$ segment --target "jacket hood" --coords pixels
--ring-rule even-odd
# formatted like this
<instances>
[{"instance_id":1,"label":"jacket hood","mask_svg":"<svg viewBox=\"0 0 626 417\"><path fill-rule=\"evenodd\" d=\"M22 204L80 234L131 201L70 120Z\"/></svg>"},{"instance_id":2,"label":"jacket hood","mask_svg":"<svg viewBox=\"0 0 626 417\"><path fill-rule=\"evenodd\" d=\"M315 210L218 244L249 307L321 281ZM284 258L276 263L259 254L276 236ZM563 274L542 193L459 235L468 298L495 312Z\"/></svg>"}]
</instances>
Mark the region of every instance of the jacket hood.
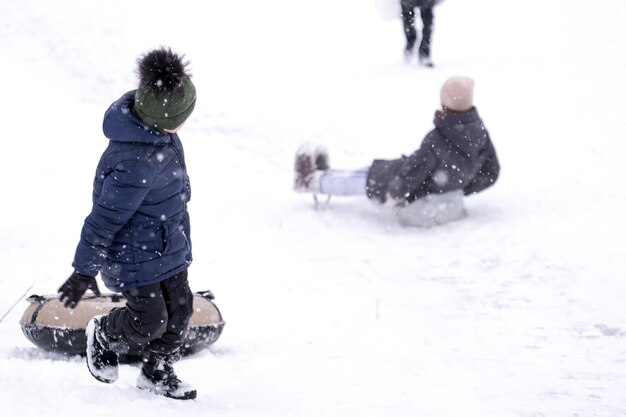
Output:
<instances>
[{"instance_id":1,"label":"jacket hood","mask_svg":"<svg viewBox=\"0 0 626 417\"><path fill-rule=\"evenodd\" d=\"M488 135L475 107L466 112L459 113L455 112L445 112L438 114L435 118L436 129L440 132L446 141L457 147L465 153L470 154L474 154L480 151L488 142Z\"/></svg>"},{"instance_id":2,"label":"jacket hood","mask_svg":"<svg viewBox=\"0 0 626 417\"><path fill-rule=\"evenodd\" d=\"M154 129L142 122L132 111L136 90L133 90L126 93L111 105L105 113L103 123L103 131L105 136L112 141L123 142L135 142L157 144L164 144L171 140L170 134L164 133Z\"/></svg>"}]
</instances>

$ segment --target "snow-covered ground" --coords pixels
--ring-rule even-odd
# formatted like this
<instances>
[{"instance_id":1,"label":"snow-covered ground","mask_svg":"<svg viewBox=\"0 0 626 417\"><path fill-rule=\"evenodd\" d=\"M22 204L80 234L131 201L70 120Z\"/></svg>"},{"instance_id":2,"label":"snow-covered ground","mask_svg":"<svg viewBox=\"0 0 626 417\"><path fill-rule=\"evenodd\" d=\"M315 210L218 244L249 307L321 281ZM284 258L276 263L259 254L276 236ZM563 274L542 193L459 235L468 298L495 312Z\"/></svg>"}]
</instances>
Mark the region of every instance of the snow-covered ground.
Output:
<instances>
[{"instance_id":1,"label":"snow-covered ground","mask_svg":"<svg viewBox=\"0 0 626 417\"><path fill-rule=\"evenodd\" d=\"M0 402L4 416L145 415L391 417L626 416L626 219L626 117L626 1L446 0L436 11L432 71L404 62L401 23L381 0L167 2L7 0L0 2L0 110L2 129L0 252L0 317L25 293L51 294L67 278L83 219L89 212L93 171L105 144L100 122L106 106L136 85L135 58L153 47L168 45L190 58L198 95L197 109L182 132L193 189L191 208L195 261L189 273L193 290L211 289L227 323L222 337L212 348L179 362L177 372L199 390L196 401L176 402L135 389L137 367L123 365L118 383L104 386L89 375L83 360L44 353L25 340L18 322L27 304L22 299L0 324ZM414 150L431 127L441 82L453 74L476 78L475 101L494 142L502 165L502 175L495 187L466 200L469 218L432 229L402 228L387 211L363 198L335 198L321 210L314 210L311 198L291 191L293 154L302 142L322 143L330 149L332 166L350 168L368 165L373 157L391 158Z\"/></svg>"}]
</instances>

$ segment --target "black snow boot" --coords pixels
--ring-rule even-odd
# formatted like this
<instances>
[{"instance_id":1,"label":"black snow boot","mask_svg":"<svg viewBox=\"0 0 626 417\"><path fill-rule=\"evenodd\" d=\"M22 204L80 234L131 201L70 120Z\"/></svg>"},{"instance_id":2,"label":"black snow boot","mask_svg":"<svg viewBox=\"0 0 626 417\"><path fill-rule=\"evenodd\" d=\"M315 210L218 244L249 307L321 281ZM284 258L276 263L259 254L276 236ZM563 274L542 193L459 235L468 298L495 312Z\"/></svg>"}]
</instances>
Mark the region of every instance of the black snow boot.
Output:
<instances>
[{"instance_id":1,"label":"black snow boot","mask_svg":"<svg viewBox=\"0 0 626 417\"><path fill-rule=\"evenodd\" d=\"M106 317L102 315L91 318L86 328L87 344L86 350L87 364L90 372L98 381L106 383L114 383L118 378L118 355L110 347L111 342L105 331L104 325Z\"/></svg>"},{"instance_id":2,"label":"black snow boot","mask_svg":"<svg viewBox=\"0 0 626 417\"><path fill-rule=\"evenodd\" d=\"M419 57L419 64L426 67L431 68L435 67L434 66L434 64L431 59L429 55L424 55L420 54Z\"/></svg>"},{"instance_id":3,"label":"black snow boot","mask_svg":"<svg viewBox=\"0 0 626 417\"><path fill-rule=\"evenodd\" d=\"M187 400L196 398L197 394L196 390L189 384L181 382L178 378L173 369L172 364L177 355L161 355L153 353L147 353L144 357L142 367L137 382L137 387L141 389L150 391L156 394L175 399Z\"/></svg>"}]
</instances>

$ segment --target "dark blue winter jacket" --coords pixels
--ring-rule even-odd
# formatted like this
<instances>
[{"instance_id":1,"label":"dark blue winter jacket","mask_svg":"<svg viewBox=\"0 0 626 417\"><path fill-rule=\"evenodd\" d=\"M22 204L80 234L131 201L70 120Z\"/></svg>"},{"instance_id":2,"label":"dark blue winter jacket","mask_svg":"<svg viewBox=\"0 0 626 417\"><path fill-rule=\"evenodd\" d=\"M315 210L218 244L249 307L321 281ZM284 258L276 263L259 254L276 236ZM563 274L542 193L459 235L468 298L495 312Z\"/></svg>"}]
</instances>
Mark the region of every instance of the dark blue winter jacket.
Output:
<instances>
[{"instance_id":1,"label":"dark blue winter jacket","mask_svg":"<svg viewBox=\"0 0 626 417\"><path fill-rule=\"evenodd\" d=\"M412 202L429 194L443 193L455 190L462 190L465 195L477 193L494 184L499 175L500 167L497 156L489 135L476 109L475 107L466 112L437 112L434 129L426 135L419 149L409 156L393 160L375 160L368 171L367 190L368 197L383 202L388 194L394 199Z\"/></svg>"},{"instance_id":2,"label":"dark blue winter jacket","mask_svg":"<svg viewBox=\"0 0 626 417\"><path fill-rule=\"evenodd\" d=\"M110 106L104 115L103 132L110 141L99 162L93 185L93 205L91 213L85 220L73 265L76 271L85 275L96 276L99 271L107 288L114 291L128 291L138 287L159 282L186 269L192 261L189 222L187 203L190 197L190 186L186 170L182 144L177 134L169 134L150 129L131 111L135 93L131 90Z\"/></svg>"}]
</instances>

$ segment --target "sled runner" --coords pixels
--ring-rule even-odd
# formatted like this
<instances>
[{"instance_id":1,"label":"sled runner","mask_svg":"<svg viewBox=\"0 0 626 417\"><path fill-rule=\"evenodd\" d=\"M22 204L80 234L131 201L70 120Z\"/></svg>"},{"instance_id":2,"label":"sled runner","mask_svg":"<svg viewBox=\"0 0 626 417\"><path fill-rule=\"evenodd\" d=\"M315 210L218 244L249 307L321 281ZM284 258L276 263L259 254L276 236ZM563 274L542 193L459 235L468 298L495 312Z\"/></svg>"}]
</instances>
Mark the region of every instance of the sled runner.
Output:
<instances>
[{"instance_id":1,"label":"sled runner","mask_svg":"<svg viewBox=\"0 0 626 417\"><path fill-rule=\"evenodd\" d=\"M86 343L85 329L89 320L96 315L105 314L115 307L122 307L125 303L124 297L120 294L111 293L98 296L85 296L75 309L64 308L57 295L46 296L32 295L26 299L30 302L20 321L21 328L26 337L35 345L46 350L69 355L85 355ZM193 305L193 313L181 352L184 356L196 353L217 341L221 334L225 323L219 310L213 302L214 297L211 291L194 292ZM141 353L137 347L131 347L129 353L120 360L129 362L141 359Z\"/></svg>"}]
</instances>

